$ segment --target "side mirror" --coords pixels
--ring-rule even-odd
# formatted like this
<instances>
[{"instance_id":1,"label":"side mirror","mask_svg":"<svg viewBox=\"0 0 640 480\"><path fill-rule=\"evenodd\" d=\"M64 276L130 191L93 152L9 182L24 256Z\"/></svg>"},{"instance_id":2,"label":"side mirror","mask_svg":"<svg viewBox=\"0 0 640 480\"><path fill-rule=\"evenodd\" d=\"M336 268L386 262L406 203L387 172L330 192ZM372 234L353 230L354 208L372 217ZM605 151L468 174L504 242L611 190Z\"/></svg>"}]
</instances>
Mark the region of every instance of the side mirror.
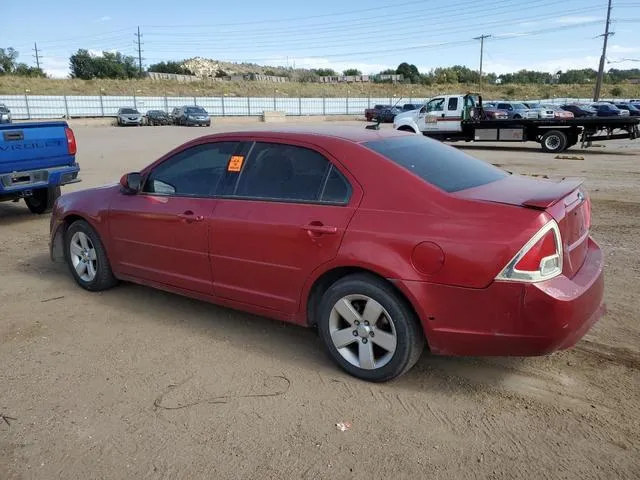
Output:
<instances>
[{"instance_id":1,"label":"side mirror","mask_svg":"<svg viewBox=\"0 0 640 480\"><path fill-rule=\"evenodd\" d=\"M135 172L131 173L127 173L120 178L121 191L126 194L135 194L139 192L141 188L142 178L142 174Z\"/></svg>"}]
</instances>

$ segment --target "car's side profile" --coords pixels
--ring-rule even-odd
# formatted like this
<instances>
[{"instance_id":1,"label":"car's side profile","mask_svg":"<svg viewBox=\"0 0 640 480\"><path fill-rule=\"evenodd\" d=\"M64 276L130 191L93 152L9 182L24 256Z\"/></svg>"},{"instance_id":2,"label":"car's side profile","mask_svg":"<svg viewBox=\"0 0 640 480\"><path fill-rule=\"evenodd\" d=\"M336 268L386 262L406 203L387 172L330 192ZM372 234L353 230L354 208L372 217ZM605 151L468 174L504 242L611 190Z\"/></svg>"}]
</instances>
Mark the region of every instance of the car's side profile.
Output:
<instances>
[{"instance_id":1,"label":"car's side profile","mask_svg":"<svg viewBox=\"0 0 640 480\"><path fill-rule=\"evenodd\" d=\"M589 235L590 203L578 181L551 182L512 175L432 139L400 132L341 128L286 128L268 131L239 132L204 136L176 148L141 171L125 174L118 184L69 193L58 198L51 217L51 258L64 259L78 284L90 291L105 290L122 279L297 324L317 327L332 359L351 374L374 382L392 379L413 367L426 345L432 353L459 355L537 355L572 346L601 315L603 294L602 253Z\"/></svg>"}]
</instances>

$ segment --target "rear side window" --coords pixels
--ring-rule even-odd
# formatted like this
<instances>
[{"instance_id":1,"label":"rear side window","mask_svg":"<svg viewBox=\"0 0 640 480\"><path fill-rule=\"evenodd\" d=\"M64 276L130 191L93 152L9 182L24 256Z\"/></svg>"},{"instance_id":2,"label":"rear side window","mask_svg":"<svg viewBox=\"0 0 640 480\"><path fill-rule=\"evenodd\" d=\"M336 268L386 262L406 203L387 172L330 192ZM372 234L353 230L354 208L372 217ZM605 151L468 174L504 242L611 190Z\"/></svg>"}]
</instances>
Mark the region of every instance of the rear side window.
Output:
<instances>
[{"instance_id":1,"label":"rear side window","mask_svg":"<svg viewBox=\"0 0 640 480\"><path fill-rule=\"evenodd\" d=\"M311 149L283 144L257 142L251 152L238 181L235 195L248 198L310 202L315 202L319 201L332 165L323 155Z\"/></svg>"},{"instance_id":2,"label":"rear side window","mask_svg":"<svg viewBox=\"0 0 640 480\"><path fill-rule=\"evenodd\" d=\"M419 136L405 136L363 143L364 146L380 154L431 184L447 192L454 192L486 184L500 179L507 176L506 172L464 153L459 150L436 141Z\"/></svg>"},{"instance_id":3,"label":"rear side window","mask_svg":"<svg viewBox=\"0 0 640 480\"><path fill-rule=\"evenodd\" d=\"M448 110L451 111L456 111L458 107L458 98L449 98L448 103Z\"/></svg>"}]
</instances>

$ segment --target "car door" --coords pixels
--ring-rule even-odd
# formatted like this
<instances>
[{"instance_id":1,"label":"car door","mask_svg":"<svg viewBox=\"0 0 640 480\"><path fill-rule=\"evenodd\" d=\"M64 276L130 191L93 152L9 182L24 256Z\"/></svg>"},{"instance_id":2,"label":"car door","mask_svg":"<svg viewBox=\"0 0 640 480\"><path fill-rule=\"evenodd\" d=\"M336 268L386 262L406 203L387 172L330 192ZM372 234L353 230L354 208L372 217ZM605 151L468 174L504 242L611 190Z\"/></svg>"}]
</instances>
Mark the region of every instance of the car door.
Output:
<instances>
[{"instance_id":1,"label":"car door","mask_svg":"<svg viewBox=\"0 0 640 480\"><path fill-rule=\"evenodd\" d=\"M109 226L113 252L114 269L121 274L195 292L212 294L212 274L209 259L209 224L216 202L214 195L218 182L222 179L229 159L240 143L223 141L200 144L183 150L169 157L145 173L145 178L141 191L135 195L120 193L110 205Z\"/></svg>"},{"instance_id":2,"label":"car door","mask_svg":"<svg viewBox=\"0 0 640 480\"><path fill-rule=\"evenodd\" d=\"M359 187L327 152L308 144L257 138L251 146L247 156L239 156L236 164L219 196L211 226L213 233L210 237L211 260L214 271L214 292L216 296L289 314L297 311L303 284L313 271L336 256L344 233L362 194Z\"/></svg>"},{"instance_id":3,"label":"car door","mask_svg":"<svg viewBox=\"0 0 640 480\"><path fill-rule=\"evenodd\" d=\"M509 118L513 118L515 114L515 112L514 108L511 104L505 103L498 103L497 106L498 109L506 111L509 117Z\"/></svg>"},{"instance_id":4,"label":"car door","mask_svg":"<svg viewBox=\"0 0 640 480\"><path fill-rule=\"evenodd\" d=\"M444 115L437 119L438 131L445 133L446 132L462 132L462 113L463 103L461 98L451 96L446 99Z\"/></svg>"},{"instance_id":5,"label":"car door","mask_svg":"<svg viewBox=\"0 0 640 480\"><path fill-rule=\"evenodd\" d=\"M439 97L431 100L425 105L424 109L425 111L420 114L419 120L424 121L424 132L438 132L439 128L438 123L439 119L445 117L445 98Z\"/></svg>"}]
</instances>

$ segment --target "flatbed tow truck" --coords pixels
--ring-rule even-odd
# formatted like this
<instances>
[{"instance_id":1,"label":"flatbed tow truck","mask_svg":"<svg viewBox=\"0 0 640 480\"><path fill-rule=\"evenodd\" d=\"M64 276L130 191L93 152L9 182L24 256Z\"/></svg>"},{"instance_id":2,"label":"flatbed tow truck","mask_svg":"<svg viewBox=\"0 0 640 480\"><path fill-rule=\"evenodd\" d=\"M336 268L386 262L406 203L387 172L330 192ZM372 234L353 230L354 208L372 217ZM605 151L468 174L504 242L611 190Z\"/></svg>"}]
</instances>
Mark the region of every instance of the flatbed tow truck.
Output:
<instances>
[{"instance_id":1,"label":"flatbed tow truck","mask_svg":"<svg viewBox=\"0 0 640 480\"><path fill-rule=\"evenodd\" d=\"M444 141L503 142L519 142L534 141L540 143L543 151L550 153L560 153L580 142L582 148L589 147L591 143L617 139L640 139L640 119L633 117L593 117L566 119L525 119L493 120L487 119L482 106L482 96L475 94L445 95L435 97L426 102L421 108L399 114L394 118L394 129L418 133ZM365 128L377 128L375 124Z\"/></svg>"}]
</instances>

